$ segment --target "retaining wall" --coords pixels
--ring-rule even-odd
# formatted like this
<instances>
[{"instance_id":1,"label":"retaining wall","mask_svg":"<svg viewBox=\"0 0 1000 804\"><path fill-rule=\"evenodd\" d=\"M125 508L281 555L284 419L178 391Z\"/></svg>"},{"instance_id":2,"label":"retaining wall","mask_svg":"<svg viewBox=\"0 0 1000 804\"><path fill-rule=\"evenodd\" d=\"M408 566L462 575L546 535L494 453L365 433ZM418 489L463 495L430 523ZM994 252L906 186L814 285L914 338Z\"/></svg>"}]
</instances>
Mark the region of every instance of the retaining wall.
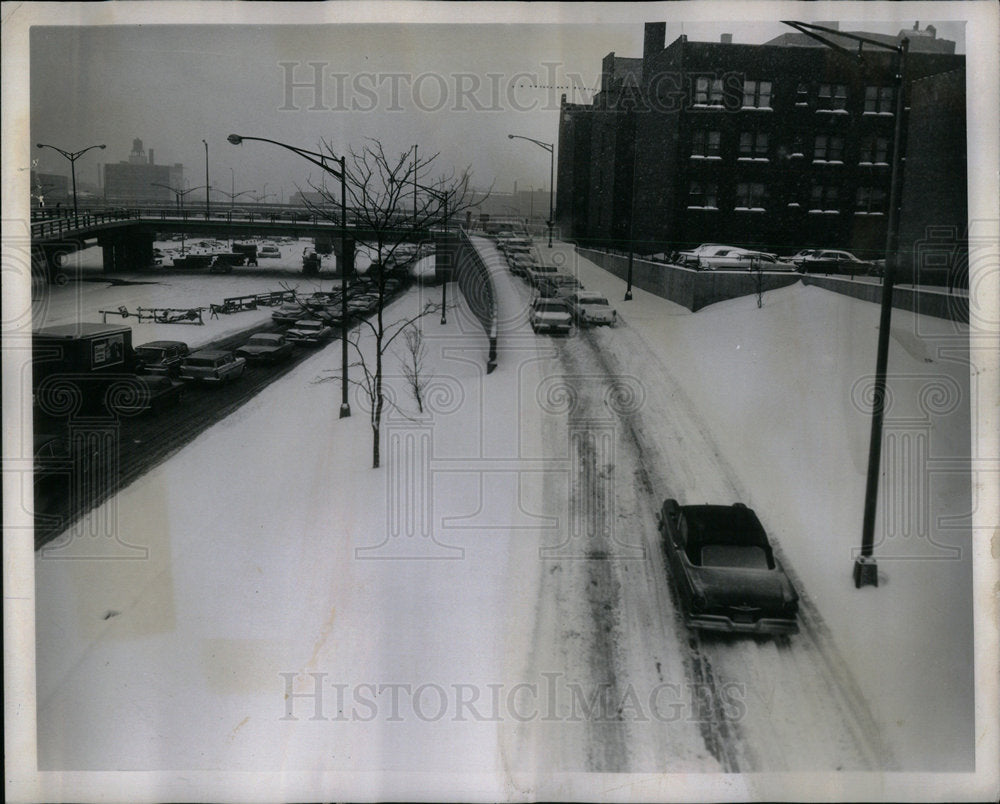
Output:
<instances>
[{"instance_id":1,"label":"retaining wall","mask_svg":"<svg viewBox=\"0 0 1000 804\"><path fill-rule=\"evenodd\" d=\"M655 294L694 311L719 301L755 294L760 290L771 290L792 285L801 278L798 273L763 273L759 275L754 272L701 271L639 259L633 259L632 285ZM628 257L579 247L577 253L624 280L627 279Z\"/></svg>"}]
</instances>

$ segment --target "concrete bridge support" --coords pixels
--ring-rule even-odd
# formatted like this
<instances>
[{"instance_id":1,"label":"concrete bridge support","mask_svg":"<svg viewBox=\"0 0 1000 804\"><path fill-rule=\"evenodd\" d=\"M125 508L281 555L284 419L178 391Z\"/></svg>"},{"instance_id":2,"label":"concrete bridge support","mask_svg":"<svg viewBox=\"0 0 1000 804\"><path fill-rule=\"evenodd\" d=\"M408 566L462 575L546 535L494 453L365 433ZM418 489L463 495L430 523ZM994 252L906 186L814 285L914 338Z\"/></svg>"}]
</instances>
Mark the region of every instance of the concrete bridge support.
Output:
<instances>
[{"instance_id":1,"label":"concrete bridge support","mask_svg":"<svg viewBox=\"0 0 1000 804\"><path fill-rule=\"evenodd\" d=\"M112 273L137 269L149 266L153 263L153 235L135 233L98 239L98 244L102 249L102 257L103 269L105 273Z\"/></svg>"}]
</instances>

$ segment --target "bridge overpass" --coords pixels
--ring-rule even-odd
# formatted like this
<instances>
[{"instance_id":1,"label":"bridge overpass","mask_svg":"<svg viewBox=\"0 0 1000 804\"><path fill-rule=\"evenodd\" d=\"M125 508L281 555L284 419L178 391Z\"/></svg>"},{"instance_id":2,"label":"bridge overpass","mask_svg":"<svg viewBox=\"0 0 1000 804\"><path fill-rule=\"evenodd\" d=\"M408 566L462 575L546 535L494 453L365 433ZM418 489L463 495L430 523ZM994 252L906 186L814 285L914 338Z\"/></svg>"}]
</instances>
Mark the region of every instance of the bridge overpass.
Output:
<instances>
[{"instance_id":1,"label":"bridge overpass","mask_svg":"<svg viewBox=\"0 0 1000 804\"><path fill-rule=\"evenodd\" d=\"M102 248L104 272L112 273L153 265L153 244L158 233L172 233L220 239L277 236L322 239L339 243L341 236L341 224L301 210L235 213L225 209L207 216L205 212L157 208L90 210L78 214L47 217L33 213L31 228L33 264L53 282L59 272L59 260L66 255L95 243ZM441 241L444 228L416 229L402 222L393 241L424 242L431 239ZM374 239L375 231L360 224L349 212L346 233L348 240L364 242Z\"/></svg>"}]
</instances>

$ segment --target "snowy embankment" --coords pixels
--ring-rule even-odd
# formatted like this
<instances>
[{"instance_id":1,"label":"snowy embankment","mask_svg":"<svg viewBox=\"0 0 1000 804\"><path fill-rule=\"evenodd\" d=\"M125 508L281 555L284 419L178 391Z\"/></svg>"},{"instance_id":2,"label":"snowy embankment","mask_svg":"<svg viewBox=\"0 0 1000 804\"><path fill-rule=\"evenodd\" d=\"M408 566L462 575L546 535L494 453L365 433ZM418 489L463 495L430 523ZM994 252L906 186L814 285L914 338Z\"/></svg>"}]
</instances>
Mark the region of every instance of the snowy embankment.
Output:
<instances>
[{"instance_id":1,"label":"snowy embankment","mask_svg":"<svg viewBox=\"0 0 1000 804\"><path fill-rule=\"evenodd\" d=\"M482 445L510 444L519 424L512 400L484 393L486 339L459 297L445 327L436 314L422 320L428 346L428 413L420 417L400 377L396 346L387 361L388 391L401 410L388 410L383 425L383 469L370 469L371 431L363 399L352 391L352 417L339 420L340 382L316 383L315 379L339 368L339 344L323 349L132 485L87 518L113 513L118 537L149 548L148 560L65 561L36 558L39 765L44 769L206 769L332 772L391 771L449 772L454 785L488 798L503 797L498 728L509 711L504 673L510 552L522 549L502 526L519 504L517 485L493 484L483 495ZM407 317L438 296L416 288L386 309L387 322ZM433 482L424 463L405 460L411 437L429 439L436 463ZM273 797L309 796L282 778L273 779ZM497 707L491 699L491 683L504 691ZM326 790L341 789L329 775ZM375 786L373 798L392 790Z\"/></svg>"},{"instance_id":2,"label":"snowy embankment","mask_svg":"<svg viewBox=\"0 0 1000 804\"><path fill-rule=\"evenodd\" d=\"M973 759L973 675L969 380L967 326L894 310L889 365L891 405L886 417L875 553L879 563L879 586L855 590L850 574L860 540L870 422L870 378L874 371L879 307L813 287L795 286L767 293L759 310L754 296L715 304L695 314L638 289L631 302L622 302L625 283L561 246L555 257L575 269L588 289L605 291L627 326L637 332L678 380L708 426L745 502L755 508L826 622L902 769L969 770ZM641 379L648 369L614 348L615 330L594 333L628 374ZM684 503L732 501L702 499L695 491Z\"/></svg>"}]
</instances>

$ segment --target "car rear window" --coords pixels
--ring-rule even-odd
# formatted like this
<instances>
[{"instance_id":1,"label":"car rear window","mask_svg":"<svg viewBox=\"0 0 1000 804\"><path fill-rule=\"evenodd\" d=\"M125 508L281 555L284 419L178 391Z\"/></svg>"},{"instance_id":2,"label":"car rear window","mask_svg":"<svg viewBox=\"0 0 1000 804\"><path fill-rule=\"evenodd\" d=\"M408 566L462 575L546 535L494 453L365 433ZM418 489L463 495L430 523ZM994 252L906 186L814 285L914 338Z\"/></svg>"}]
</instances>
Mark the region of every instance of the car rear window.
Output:
<instances>
[{"instance_id":1,"label":"car rear window","mask_svg":"<svg viewBox=\"0 0 1000 804\"><path fill-rule=\"evenodd\" d=\"M138 347L136 350L136 354L144 359L157 361L162 359L165 353L164 349L152 347Z\"/></svg>"},{"instance_id":2,"label":"car rear window","mask_svg":"<svg viewBox=\"0 0 1000 804\"><path fill-rule=\"evenodd\" d=\"M186 365L194 367L214 367L217 361L213 358L201 358L196 357L186 359Z\"/></svg>"},{"instance_id":3,"label":"car rear window","mask_svg":"<svg viewBox=\"0 0 1000 804\"><path fill-rule=\"evenodd\" d=\"M564 305L556 303L543 303L536 305L536 312L567 312L566 308Z\"/></svg>"},{"instance_id":4,"label":"car rear window","mask_svg":"<svg viewBox=\"0 0 1000 804\"><path fill-rule=\"evenodd\" d=\"M735 567L747 569L769 569L767 554L765 550L759 546L731 545L712 544L703 546L701 553L701 562L704 567Z\"/></svg>"}]
</instances>

